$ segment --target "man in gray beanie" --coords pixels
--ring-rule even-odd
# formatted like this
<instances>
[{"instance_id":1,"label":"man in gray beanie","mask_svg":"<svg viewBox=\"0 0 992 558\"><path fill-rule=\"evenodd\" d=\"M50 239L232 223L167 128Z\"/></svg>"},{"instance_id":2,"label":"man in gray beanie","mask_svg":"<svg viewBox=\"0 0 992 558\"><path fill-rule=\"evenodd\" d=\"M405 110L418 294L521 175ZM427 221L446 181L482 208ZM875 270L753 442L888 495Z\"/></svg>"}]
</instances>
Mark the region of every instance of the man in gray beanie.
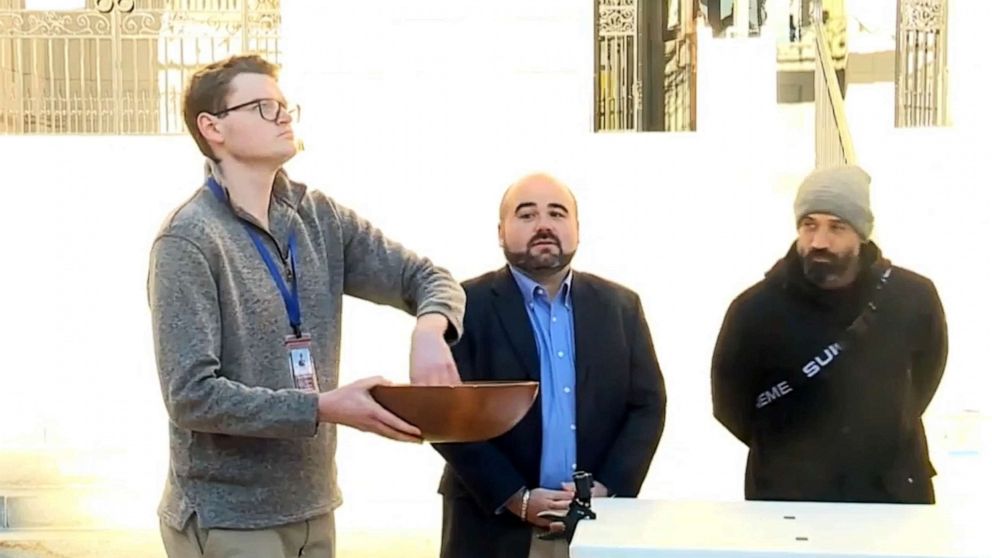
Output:
<instances>
[{"instance_id":1,"label":"man in gray beanie","mask_svg":"<svg viewBox=\"0 0 992 558\"><path fill-rule=\"evenodd\" d=\"M858 166L838 166L815 171L806 178L800 186L794 205L796 221L800 229L800 241L797 246L803 259L804 269L808 278L814 283L824 288L837 288L850 284L857 272L857 263L860 246L871 236L874 220L869 201L870 176ZM822 224L827 230L856 233L827 235L803 234L814 232L817 224Z\"/></svg>"},{"instance_id":2,"label":"man in gray beanie","mask_svg":"<svg viewBox=\"0 0 992 558\"><path fill-rule=\"evenodd\" d=\"M784 257L759 282L737 297L728 309L713 355L711 374L714 416L749 449L745 481L746 499L907 503L934 503L931 467L922 417L939 384L947 357L947 330L942 306L934 284L923 276L892 265L870 239L874 220L869 201L870 176L858 166L847 165L814 171L800 185L794 205L798 236Z\"/></svg>"}]
</instances>

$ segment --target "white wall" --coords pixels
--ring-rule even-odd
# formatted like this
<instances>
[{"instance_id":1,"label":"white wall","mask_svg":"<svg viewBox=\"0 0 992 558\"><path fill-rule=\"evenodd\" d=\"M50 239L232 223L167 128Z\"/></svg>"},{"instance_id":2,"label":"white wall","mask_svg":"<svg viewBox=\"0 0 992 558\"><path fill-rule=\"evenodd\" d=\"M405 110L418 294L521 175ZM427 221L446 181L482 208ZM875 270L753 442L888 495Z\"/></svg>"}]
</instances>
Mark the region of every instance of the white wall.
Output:
<instances>
[{"instance_id":1,"label":"white wall","mask_svg":"<svg viewBox=\"0 0 992 558\"><path fill-rule=\"evenodd\" d=\"M581 243L575 267L619 281L641 292L669 390L668 425L643 494L649 498L740 499L744 451L709 415L709 358L726 305L785 252L794 234L790 203L796 182L812 162L812 132L806 112L775 109L773 73L749 90L726 77L719 68L748 62L725 44L702 44L700 83L726 86L701 92L699 134L595 135L588 133L591 111L590 3L566 1L478 3L438 0L423 2L286 2L287 55L284 87L305 105L301 130L308 148L289 166L292 174L358 210L389 233L464 279L502 265L495 235L497 204L505 185L535 168L557 174L574 188L581 208ZM149 485L128 511L129 522L151 525L165 462L165 425L151 351L144 287L148 248L161 219L199 185L201 168L194 146L187 138L70 138L0 137L5 191L0 229L6 260L0 280L2 347L0 354L0 447L40 445L129 447L135 461L110 472ZM859 125L854 134L864 164L875 177L874 198L879 240L895 261L934 278L945 301L952 342L947 374L931 413L937 420L969 408L989 412L986 350L992 301L988 284L989 192L980 167L987 150L977 131L892 131L890 125ZM441 506L434 493L441 462L429 447L400 446L344 429L338 457L346 502L338 521L344 534L388 528L389 518L402 518L427 538L437 537ZM404 381L411 318L354 300L346 305L342 381L378 374ZM964 443L958 423L936 420L931 435L938 467L973 471L949 452ZM939 479L950 502L976 497L966 475ZM738 112L725 108L737 91L755 101ZM767 46L751 42L743 50L761 57Z\"/></svg>"}]
</instances>

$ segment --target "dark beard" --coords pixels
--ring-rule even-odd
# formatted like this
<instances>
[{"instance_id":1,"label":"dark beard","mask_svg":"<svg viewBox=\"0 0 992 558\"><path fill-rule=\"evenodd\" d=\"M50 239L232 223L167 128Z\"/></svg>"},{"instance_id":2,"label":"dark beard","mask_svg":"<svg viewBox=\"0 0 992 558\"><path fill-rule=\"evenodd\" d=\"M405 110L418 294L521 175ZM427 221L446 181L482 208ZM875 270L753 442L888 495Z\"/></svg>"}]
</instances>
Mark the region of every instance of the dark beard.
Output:
<instances>
[{"instance_id":1,"label":"dark beard","mask_svg":"<svg viewBox=\"0 0 992 558\"><path fill-rule=\"evenodd\" d=\"M812 283L821 287L842 276L857 263L857 257L851 253L838 255L825 250L812 250L801 257L804 275ZM814 258L824 258L828 261L815 261Z\"/></svg>"},{"instance_id":2,"label":"dark beard","mask_svg":"<svg viewBox=\"0 0 992 558\"><path fill-rule=\"evenodd\" d=\"M526 250L521 252L514 252L504 247L504 254L507 262L522 271L535 280L540 280L550 277L568 267L576 252L567 253L561 250L561 245L557 238L546 236L537 236L529 242ZM558 252L541 250L536 252L532 251L535 243L550 240L558 247Z\"/></svg>"}]
</instances>

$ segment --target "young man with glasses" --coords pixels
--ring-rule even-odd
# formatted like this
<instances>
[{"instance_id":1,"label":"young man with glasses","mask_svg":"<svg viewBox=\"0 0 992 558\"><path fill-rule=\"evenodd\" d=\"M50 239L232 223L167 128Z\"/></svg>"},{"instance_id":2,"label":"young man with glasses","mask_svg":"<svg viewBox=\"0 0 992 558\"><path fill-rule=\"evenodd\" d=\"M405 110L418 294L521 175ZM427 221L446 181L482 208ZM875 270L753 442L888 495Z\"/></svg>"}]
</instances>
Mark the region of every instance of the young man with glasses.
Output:
<instances>
[{"instance_id":1,"label":"young man with glasses","mask_svg":"<svg viewBox=\"0 0 992 558\"><path fill-rule=\"evenodd\" d=\"M396 307L418 317L411 340L410 376L413 383L450 384L460 381L448 345L460 336L465 294L449 273L390 240L368 222L320 192L290 180L281 166L297 153L292 124L300 109L287 103L277 83L276 67L258 56L236 56L201 69L192 78L184 100L185 124L207 160L205 183L167 218L154 242L149 262L148 291L159 377L170 424L170 468L159 512L164 543L169 557L216 556L233 557L334 556L333 511L340 503L334 464L337 423L398 440L419 441L419 431L376 404L368 390L387 381L377 377L338 387L342 298L345 294Z\"/></svg>"}]
</instances>

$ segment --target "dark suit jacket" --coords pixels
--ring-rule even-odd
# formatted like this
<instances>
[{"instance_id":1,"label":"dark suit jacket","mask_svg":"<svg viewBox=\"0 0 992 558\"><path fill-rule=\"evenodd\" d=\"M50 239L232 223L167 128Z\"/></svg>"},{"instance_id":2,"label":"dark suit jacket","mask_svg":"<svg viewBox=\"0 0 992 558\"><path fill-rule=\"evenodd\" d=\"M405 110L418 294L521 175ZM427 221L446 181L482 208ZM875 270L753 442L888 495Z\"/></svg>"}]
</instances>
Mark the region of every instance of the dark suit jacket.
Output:
<instances>
[{"instance_id":1,"label":"dark suit jacket","mask_svg":"<svg viewBox=\"0 0 992 558\"><path fill-rule=\"evenodd\" d=\"M664 425L667 394L639 297L629 289L589 274L575 272L571 283L576 359L577 468L591 473L617 497L637 496L658 444ZM442 558L527 558L531 527L510 512L496 513L522 487L535 488L539 485L542 432L541 395L518 425L502 436L484 443L434 445L447 462L439 489L444 502L441 554ZM464 381L495 380L541 380L537 345L520 290L507 267L463 283L467 297L464 336L452 350L461 376Z\"/></svg>"}]
</instances>

